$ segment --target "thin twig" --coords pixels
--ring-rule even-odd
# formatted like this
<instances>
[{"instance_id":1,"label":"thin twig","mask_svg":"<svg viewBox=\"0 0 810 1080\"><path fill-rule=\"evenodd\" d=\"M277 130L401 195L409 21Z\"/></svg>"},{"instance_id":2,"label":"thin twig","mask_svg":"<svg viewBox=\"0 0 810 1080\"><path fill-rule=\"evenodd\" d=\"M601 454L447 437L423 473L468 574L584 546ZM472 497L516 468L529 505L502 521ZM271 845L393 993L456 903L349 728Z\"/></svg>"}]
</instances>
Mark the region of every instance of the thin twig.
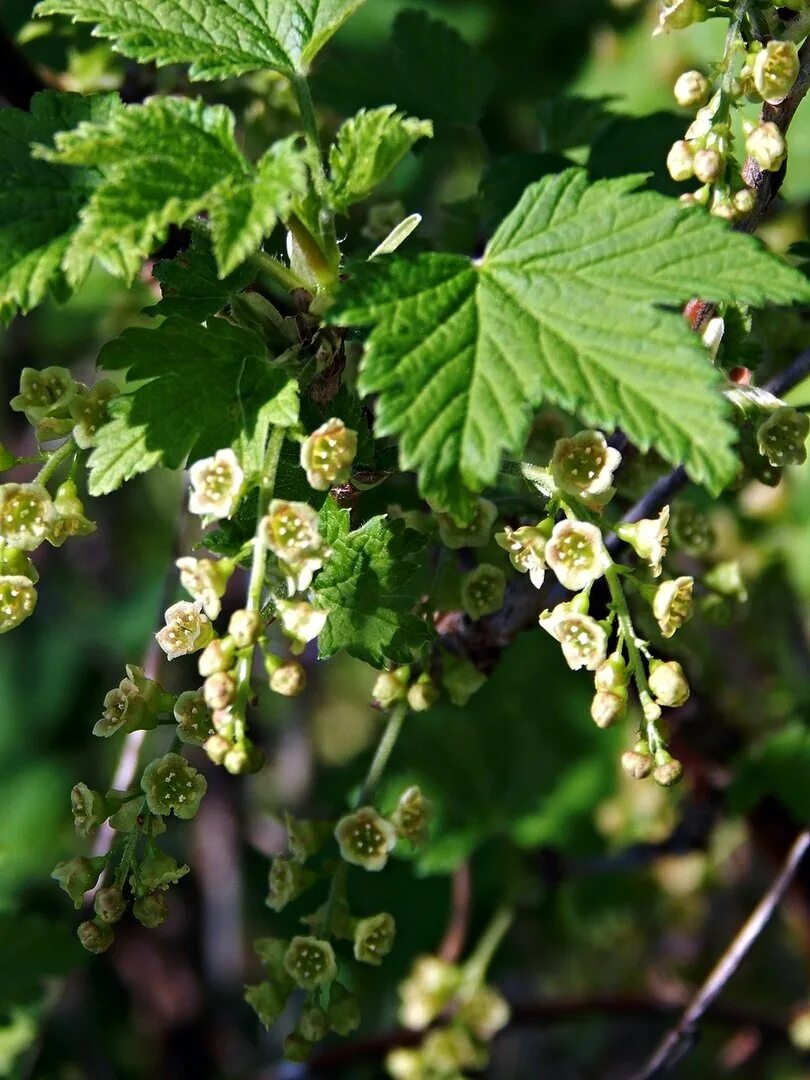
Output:
<instances>
[{"instance_id":1,"label":"thin twig","mask_svg":"<svg viewBox=\"0 0 810 1080\"><path fill-rule=\"evenodd\" d=\"M633 1080L654 1080L670 1071L688 1052L696 1038L698 1024L735 973L784 897L810 846L810 830L806 830L798 835L789 852L783 868L684 1012L677 1025L665 1036L652 1056Z\"/></svg>"},{"instance_id":2,"label":"thin twig","mask_svg":"<svg viewBox=\"0 0 810 1080\"><path fill-rule=\"evenodd\" d=\"M451 893L451 910L447 928L438 951L438 956L448 964L456 964L463 953L469 928L471 908L471 877L469 865L464 862L455 872L452 878Z\"/></svg>"}]
</instances>

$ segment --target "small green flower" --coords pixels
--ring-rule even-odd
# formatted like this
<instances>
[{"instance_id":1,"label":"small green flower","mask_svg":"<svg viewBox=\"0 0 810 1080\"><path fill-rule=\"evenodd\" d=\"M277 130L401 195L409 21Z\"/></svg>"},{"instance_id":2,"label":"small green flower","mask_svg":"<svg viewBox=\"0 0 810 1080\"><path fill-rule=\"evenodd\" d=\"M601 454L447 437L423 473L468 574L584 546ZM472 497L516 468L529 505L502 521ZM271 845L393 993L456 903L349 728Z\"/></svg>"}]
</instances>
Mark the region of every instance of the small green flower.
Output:
<instances>
[{"instance_id":1,"label":"small green flower","mask_svg":"<svg viewBox=\"0 0 810 1080\"><path fill-rule=\"evenodd\" d=\"M170 661L182 656L204 649L214 636L213 627L202 610L202 603L198 600L194 604L184 601L178 602L165 611L165 625L154 637Z\"/></svg>"},{"instance_id":2,"label":"small green flower","mask_svg":"<svg viewBox=\"0 0 810 1080\"><path fill-rule=\"evenodd\" d=\"M224 594L235 567L234 561L227 559L214 560L184 557L177 560L175 564L180 572L180 584L193 599L201 603L202 609L210 620L217 619L221 609L221 598Z\"/></svg>"},{"instance_id":3,"label":"small green flower","mask_svg":"<svg viewBox=\"0 0 810 1080\"><path fill-rule=\"evenodd\" d=\"M701 0L659 0L658 9L658 26L654 33L658 34L672 30L678 30L686 28L694 23L705 20L708 14Z\"/></svg>"},{"instance_id":4,"label":"small green flower","mask_svg":"<svg viewBox=\"0 0 810 1080\"><path fill-rule=\"evenodd\" d=\"M388 709L398 702L405 699L410 678L410 667L402 666L392 671L384 671L379 673L372 690L371 697L381 708Z\"/></svg>"},{"instance_id":5,"label":"small green flower","mask_svg":"<svg viewBox=\"0 0 810 1080\"><path fill-rule=\"evenodd\" d=\"M291 593L302 592L308 588L316 571L320 569L329 553L325 547L320 531L318 515L308 504L297 502L289 502L275 499L271 501L268 513L263 519L260 526L267 546L278 559L282 570L286 575Z\"/></svg>"},{"instance_id":6,"label":"small green flower","mask_svg":"<svg viewBox=\"0 0 810 1080\"><path fill-rule=\"evenodd\" d=\"M573 610L567 602L552 610L543 612L539 619L540 625L560 643L566 662L573 671L584 667L588 670L596 670L606 658L607 636L603 627L589 615Z\"/></svg>"},{"instance_id":7,"label":"small green flower","mask_svg":"<svg viewBox=\"0 0 810 1080\"><path fill-rule=\"evenodd\" d=\"M301 989L312 990L325 983L333 981L337 975L337 965L333 949L329 942L310 936L295 936L286 951L284 958L284 968L288 974Z\"/></svg>"},{"instance_id":8,"label":"small green flower","mask_svg":"<svg viewBox=\"0 0 810 1080\"><path fill-rule=\"evenodd\" d=\"M739 560L725 560L715 565L704 577L704 584L715 592L723 596L734 600L739 603L746 603L748 598L748 591L741 570Z\"/></svg>"},{"instance_id":9,"label":"small green flower","mask_svg":"<svg viewBox=\"0 0 810 1080\"><path fill-rule=\"evenodd\" d=\"M583 498L591 496L604 496L611 491L614 474L621 462L621 453L608 445L604 435L600 431L584 430L571 437L558 440L555 446L550 468L555 484L560 491Z\"/></svg>"},{"instance_id":10,"label":"small green flower","mask_svg":"<svg viewBox=\"0 0 810 1080\"><path fill-rule=\"evenodd\" d=\"M457 706L465 706L473 695L477 693L486 682L488 678L469 660L446 651L442 658L442 672L441 677L442 685L447 692L451 702Z\"/></svg>"},{"instance_id":11,"label":"small green flower","mask_svg":"<svg viewBox=\"0 0 810 1080\"><path fill-rule=\"evenodd\" d=\"M37 591L32 581L26 576L14 574L5 574L0 577L0 634L5 633L17 627L33 613L37 600Z\"/></svg>"},{"instance_id":12,"label":"small green flower","mask_svg":"<svg viewBox=\"0 0 810 1080\"><path fill-rule=\"evenodd\" d=\"M393 948L396 930L395 920L390 914L385 912L359 920L354 930L354 956L358 961L377 966L381 964L382 960Z\"/></svg>"},{"instance_id":13,"label":"small green flower","mask_svg":"<svg viewBox=\"0 0 810 1080\"><path fill-rule=\"evenodd\" d=\"M94 954L100 954L106 951L112 944L114 940L114 931L109 924L100 919L96 919L82 922L77 929L77 935L82 946L87 951Z\"/></svg>"},{"instance_id":14,"label":"small green flower","mask_svg":"<svg viewBox=\"0 0 810 1080\"><path fill-rule=\"evenodd\" d=\"M555 525L545 550L545 557L548 565L566 589L576 592L586 588L603 575L611 562L598 527L584 522L565 520Z\"/></svg>"},{"instance_id":15,"label":"small green flower","mask_svg":"<svg viewBox=\"0 0 810 1080\"><path fill-rule=\"evenodd\" d=\"M599 691L621 694L626 692L629 680L627 665L621 653L615 652L596 668L594 679L595 688Z\"/></svg>"},{"instance_id":16,"label":"small green flower","mask_svg":"<svg viewBox=\"0 0 810 1080\"><path fill-rule=\"evenodd\" d=\"M314 1044L297 1031L294 1031L285 1036L283 1043L283 1055L286 1060L295 1064L303 1064L310 1060L315 1049Z\"/></svg>"},{"instance_id":17,"label":"small green flower","mask_svg":"<svg viewBox=\"0 0 810 1080\"><path fill-rule=\"evenodd\" d=\"M329 1021L330 1029L337 1034L343 1036L347 1035L359 1027L361 1020L360 1006L357 997L339 983L333 983L330 988L329 1003L327 1007L327 1014Z\"/></svg>"},{"instance_id":18,"label":"small green flower","mask_svg":"<svg viewBox=\"0 0 810 1080\"><path fill-rule=\"evenodd\" d=\"M205 648L198 659L198 672L204 678L216 673L231 670L235 664L236 656L235 642L228 636L221 638L214 638Z\"/></svg>"},{"instance_id":19,"label":"small green flower","mask_svg":"<svg viewBox=\"0 0 810 1080\"><path fill-rule=\"evenodd\" d=\"M269 675L269 686L272 691L286 697L295 697L304 692L307 684L307 675L303 665L294 660L289 660L276 664L267 664Z\"/></svg>"},{"instance_id":20,"label":"small green flower","mask_svg":"<svg viewBox=\"0 0 810 1080\"><path fill-rule=\"evenodd\" d=\"M58 516L49 533L48 540L54 547L60 547L69 537L84 536L89 535L96 531L96 523L88 519L85 515L83 503L79 497L76 483L72 479L68 479L58 487L53 504Z\"/></svg>"},{"instance_id":21,"label":"small green flower","mask_svg":"<svg viewBox=\"0 0 810 1080\"><path fill-rule=\"evenodd\" d=\"M653 660L650 666L649 683L650 690L659 705L669 707L680 707L687 701L690 695L689 685L682 667L677 661L663 662L659 660Z\"/></svg>"},{"instance_id":22,"label":"small green flower","mask_svg":"<svg viewBox=\"0 0 810 1080\"><path fill-rule=\"evenodd\" d=\"M511 1012L508 1002L495 988L485 985L476 990L471 996L462 1002L456 1015L456 1019L473 1033L476 1038L482 1042L488 1042L509 1023Z\"/></svg>"},{"instance_id":23,"label":"small green flower","mask_svg":"<svg viewBox=\"0 0 810 1080\"><path fill-rule=\"evenodd\" d=\"M329 1018L325 1010L316 1005L309 1005L302 1009L297 1026L297 1032L306 1040L311 1043L316 1043L325 1038L329 1031Z\"/></svg>"},{"instance_id":24,"label":"small green flower","mask_svg":"<svg viewBox=\"0 0 810 1080\"><path fill-rule=\"evenodd\" d=\"M516 529L508 527L495 535L496 543L509 554L511 564L519 573L528 573L532 584L539 589L543 584L546 566L544 555L548 537L540 527L522 526Z\"/></svg>"},{"instance_id":25,"label":"small green flower","mask_svg":"<svg viewBox=\"0 0 810 1080\"><path fill-rule=\"evenodd\" d=\"M89 788L85 783L80 782L71 789L71 806L75 828L78 834L83 837L88 837L101 824L107 819L109 813L104 796L99 792Z\"/></svg>"},{"instance_id":26,"label":"small green flower","mask_svg":"<svg viewBox=\"0 0 810 1080\"><path fill-rule=\"evenodd\" d=\"M326 491L334 486L344 484L350 479L351 467L357 452L357 433L346 427L342 420L333 417L315 430L302 444L300 454L300 465L305 470L310 487L318 491Z\"/></svg>"},{"instance_id":27,"label":"small green flower","mask_svg":"<svg viewBox=\"0 0 810 1080\"><path fill-rule=\"evenodd\" d=\"M147 928L156 928L164 924L169 915L168 903L164 891L157 891L135 899L133 906L133 914L137 921Z\"/></svg>"},{"instance_id":28,"label":"small green flower","mask_svg":"<svg viewBox=\"0 0 810 1080\"><path fill-rule=\"evenodd\" d=\"M177 735L182 743L203 746L208 738L214 734L211 711L206 704L203 691L199 689L194 691L185 691L179 695L174 706L174 716L177 723Z\"/></svg>"},{"instance_id":29,"label":"small green flower","mask_svg":"<svg viewBox=\"0 0 810 1080\"><path fill-rule=\"evenodd\" d=\"M159 714L172 710L174 699L156 682L145 677L142 669L133 665L126 665L127 676L120 682L119 687L108 692L104 699L102 717L93 728L93 734L99 737L108 737L116 733L127 734L136 730L151 730L157 725Z\"/></svg>"},{"instance_id":30,"label":"small green flower","mask_svg":"<svg viewBox=\"0 0 810 1080\"><path fill-rule=\"evenodd\" d=\"M292 989L292 984L282 983L277 980L266 980L259 984L247 987L244 996L247 1003L253 1008L264 1027L268 1029L276 1022L283 1012Z\"/></svg>"},{"instance_id":31,"label":"small green flower","mask_svg":"<svg viewBox=\"0 0 810 1080\"><path fill-rule=\"evenodd\" d=\"M632 547L638 556L649 563L654 576L660 576L662 569L662 561L666 553L668 544L668 526L670 510L669 506L664 506L657 519L645 519L632 523L621 524L616 531L618 536Z\"/></svg>"},{"instance_id":32,"label":"small green flower","mask_svg":"<svg viewBox=\"0 0 810 1080\"><path fill-rule=\"evenodd\" d=\"M681 501L672 506L669 527L670 536L674 545L688 554L696 556L704 556L710 553L716 542L716 536L709 517L700 511L691 503Z\"/></svg>"},{"instance_id":33,"label":"small green flower","mask_svg":"<svg viewBox=\"0 0 810 1080\"><path fill-rule=\"evenodd\" d=\"M92 858L78 857L68 860L63 860L58 863L50 876L54 879L73 901L76 909L81 908L84 896L96 883L106 864L105 857Z\"/></svg>"},{"instance_id":34,"label":"small green flower","mask_svg":"<svg viewBox=\"0 0 810 1080\"><path fill-rule=\"evenodd\" d=\"M58 519L58 514L45 487L37 483L7 483L0 486L0 538L11 546L26 551L35 550L43 541L49 537Z\"/></svg>"},{"instance_id":35,"label":"small green flower","mask_svg":"<svg viewBox=\"0 0 810 1080\"><path fill-rule=\"evenodd\" d=\"M755 55L752 67L753 82L758 93L767 104L776 105L781 103L793 87L800 70L800 63L797 44L791 41L771 40Z\"/></svg>"},{"instance_id":36,"label":"small green flower","mask_svg":"<svg viewBox=\"0 0 810 1080\"><path fill-rule=\"evenodd\" d=\"M272 861L268 877L268 894L264 903L274 911L279 912L300 895L312 884L315 879L314 875L298 863L282 856L277 856Z\"/></svg>"},{"instance_id":37,"label":"small green flower","mask_svg":"<svg viewBox=\"0 0 810 1080\"><path fill-rule=\"evenodd\" d=\"M430 710L438 701L440 697L440 691L428 673L423 673L418 678L409 688L407 694L407 705L413 712L424 712Z\"/></svg>"},{"instance_id":38,"label":"small green flower","mask_svg":"<svg viewBox=\"0 0 810 1080\"><path fill-rule=\"evenodd\" d=\"M244 473L233 450L226 448L217 451L213 457L198 461L191 466L189 471L192 490L189 499L189 510L192 514L219 519L229 518L235 509L242 491L244 480Z\"/></svg>"},{"instance_id":39,"label":"small green flower","mask_svg":"<svg viewBox=\"0 0 810 1080\"><path fill-rule=\"evenodd\" d=\"M788 465L802 465L807 459L807 438L810 433L810 416L791 407L786 406L775 409L757 428L757 440L759 451L773 467L782 468Z\"/></svg>"},{"instance_id":40,"label":"small green flower","mask_svg":"<svg viewBox=\"0 0 810 1080\"><path fill-rule=\"evenodd\" d=\"M506 588L506 579L504 573L498 567L488 564L481 564L463 579L461 590L462 604L465 611L470 618L476 621L484 616L495 613L502 607Z\"/></svg>"},{"instance_id":41,"label":"small green flower","mask_svg":"<svg viewBox=\"0 0 810 1080\"><path fill-rule=\"evenodd\" d=\"M332 833L332 828L329 822L295 818L290 813L285 813L285 825L287 832L289 853L295 861L303 865L311 857L319 852L328 838Z\"/></svg>"},{"instance_id":42,"label":"small green flower","mask_svg":"<svg viewBox=\"0 0 810 1080\"><path fill-rule=\"evenodd\" d=\"M72 433L78 447L84 450L92 448L95 444L97 431L109 418L109 402L118 395L118 390L110 380L102 379L86 392L80 391L71 400L68 407L73 423Z\"/></svg>"},{"instance_id":43,"label":"small green flower","mask_svg":"<svg viewBox=\"0 0 810 1080\"><path fill-rule=\"evenodd\" d=\"M399 989L401 1002L399 1012L399 1019L404 1026L413 1030L421 1030L428 1026L442 1011L459 989L462 977L459 968L449 964L437 957L426 955L416 959L406 980L401 983Z\"/></svg>"},{"instance_id":44,"label":"small green flower","mask_svg":"<svg viewBox=\"0 0 810 1080\"><path fill-rule=\"evenodd\" d=\"M437 510L435 515L439 528L439 535L443 544L452 549L458 549L472 547L483 547L489 542L493 525L497 518L497 507L491 501L480 498L476 501L474 514L469 524L462 526L457 525L451 515Z\"/></svg>"},{"instance_id":45,"label":"small green flower","mask_svg":"<svg viewBox=\"0 0 810 1080\"><path fill-rule=\"evenodd\" d=\"M11 400L10 406L14 411L23 412L30 423L35 425L46 416L57 413L64 414L76 392L76 384L69 370L65 368L53 366L40 371L30 368L24 368L21 374L19 394Z\"/></svg>"},{"instance_id":46,"label":"small green flower","mask_svg":"<svg viewBox=\"0 0 810 1080\"><path fill-rule=\"evenodd\" d=\"M430 802L426 799L418 786L410 786L403 792L391 817L391 822L394 826L398 835L414 844L422 843L426 839L432 814L432 807Z\"/></svg>"},{"instance_id":47,"label":"small green flower","mask_svg":"<svg viewBox=\"0 0 810 1080\"><path fill-rule=\"evenodd\" d=\"M127 908L127 902L120 888L116 886L107 886L99 889L94 898L94 909L97 917L106 923L111 924L120 921Z\"/></svg>"},{"instance_id":48,"label":"small green flower","mask_svg":"<svg viewBox=\"0 0 810 1080\"><path fill-rule=\"evenodd\" d=\"M138 867L137 878L137 894L144 897L161 890L165 891L189 873L189 867L185 865L179 865L174 857L153 846L148 852Z\"/></svg>"},{"instance_id":49,"label":"small green flower","mask_svg":"<svg viewBox=\"0 0 810 1080\"><path fill-rule=\"evenodd\" d=\"M380 816L373 807L366 806L340 820L334 830L342 858L349 863L374 872L382 870L387 862L389 854L395 847L397 839L396 829L390 822Z\"/></svg>"},{"instance_id":50,"label":"small green flower","mask_svg":"<svg viewBox=\"0 0 810 1080\"><path fill-rule=\"evenodd\" d=\"M482 1068L486 1063L486 1054L473 1040L466 1028L456 1023L434 1029L424 1039L421 1052L427 1076L457 1077L463 1075L463 1071Z\"/></svg>"},{"instance_id":51,"label":"small green flower","mask_svg":"<svg viewBox=\"0 0 810 1080\"><path fill-rule=\"evenodd\" d=\"M207 789L207 780L180 755L175 753L169 753L164 756L151 762L144 771L141 782L141 787L146 796L147 805L151 813L166 817L171 812L181 819L190 819L195 816Z\"/></svg>"},{"instance_id":52,"label":"small green flower","mask_svg":"<svg viewBox=\"0 0 810 1080\"><path fill-rule=\"evenodd\" d=\"M327 619L327 612L315 608L307 602L300 601L276 600L276 610L283 633L294 642L293 652L301 652L306 644L317 637L322 631Z\"/></svg>"},{"instance_id":53,"label":"small green flower","mask_svg":"<svg viewBox=\"0 0 810 1080\"><path fill-rule=\"evenodd\" d=\"M691 616L694 581L692 577L683 576L678 578L662 582L656 590L652 606L653 614L665 638L670 638Z\"/></svg>"}]
</instances>

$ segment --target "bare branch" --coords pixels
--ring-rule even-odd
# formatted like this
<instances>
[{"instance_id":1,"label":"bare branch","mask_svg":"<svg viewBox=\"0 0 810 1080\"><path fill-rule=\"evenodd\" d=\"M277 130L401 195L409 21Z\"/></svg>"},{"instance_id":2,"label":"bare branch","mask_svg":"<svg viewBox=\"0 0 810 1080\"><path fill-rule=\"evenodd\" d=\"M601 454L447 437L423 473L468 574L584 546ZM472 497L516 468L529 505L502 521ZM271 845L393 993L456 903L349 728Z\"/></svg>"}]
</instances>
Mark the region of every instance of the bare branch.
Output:
<instances>
[{"instance_id":1,"label":"bare branch","mask_svg":"<svg viewBox=\"0 0 810 1080\"><path fill-rule=\"evenodd\" d=\"M635 1076L634 1080L653 1080L666 1074L683 1058L693 1044L697 1033L697 1025L733 976L784 897L810 846L810 829L799 834L789 852L783 868L684 1012L678 1024L667 1034L643 1069Z\"/></svg>"}]
</instances>

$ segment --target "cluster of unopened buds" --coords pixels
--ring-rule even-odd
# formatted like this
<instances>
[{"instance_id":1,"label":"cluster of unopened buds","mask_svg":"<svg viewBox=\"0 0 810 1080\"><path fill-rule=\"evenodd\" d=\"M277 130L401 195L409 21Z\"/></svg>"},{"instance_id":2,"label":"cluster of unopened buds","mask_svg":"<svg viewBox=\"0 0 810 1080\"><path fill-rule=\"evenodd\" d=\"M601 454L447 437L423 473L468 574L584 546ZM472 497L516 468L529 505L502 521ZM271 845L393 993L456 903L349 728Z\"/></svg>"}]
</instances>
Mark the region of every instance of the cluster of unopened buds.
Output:
<instances>
[{"instance_id":1,"label":"cluster of unopened buds","mask_svg":"<svg viewBox=\"0 0 810 1080\"><path fill-rule=\"evenodd\" d=\"M425 840L430 820L430 805L417 787L407 788L391 814L387 818L370 806L363 806L335 823L295 819L287 814L288 852L273 859L269 872L267 906L279 913L319 881L330 881L329 897L324 905L300 919L308 932L289 938L262 939L256 946L267 976L262 982L247 989L246 998L266 1026L274 1023L285 1009L293 990L306 991L306 997L294 1029L285 1039L285 1056L292 1061L307 1061L316 1046L330 1031L345 1035L360 1024L359 1002L339 980L337 950L347 941L356 962L378 967L394 947L396 928L394 917L386 911L363 916L352 915L347 894L346 866L354 866L370 872L381 872L399 841L415 845ZM336 870L332 853L335 842L341 861Z\"/></svg>"},{"instance_id":2,"label":"cluster of unopened buds","mask_svg":"<svg viewBox=\"0 0 810 1080\"><path fill-rule=\"evenodd\" d=\"M509 1004L495 988L485 984L466 985L465 970L461 966L450 964L435 956L423 956L416 959L408 977L400 986L400 1022L409 1030L422 1031L430 1027L418 1048L396 1048L387 1055L386 1066L393 1080L420 1080L427 1077L448 1080L486 1068L488 1061L487 1043L510 1022Z\"/></svg>"},{"instance_id":3,"label":"cluster of unopened buds","mask_svg":"<svg viewBox=\"0 0 810 1080\"><path fill-rule=\"evenodd\" d=\"M799 74L800 64L796 42L775 37L763 43L754 35L748 45L739 34L727 46L726 53L711 79L698 70L689 70L680 75L674 86L674 97L681 107L696 111L696 116L683 138L672 145L667 158L668 171L675 181L697 180L701 186L695 191L682 196L683 203L705 205L712 214L730 220L747 217L756 207L756 192L746 183L734 154L733 113L748 101L777 106L788 96ZM766 172L777 172L788 154L784 134L773 120L765 119L754 123L746 119L742 124L745 137L745 155ZM730 18L735 17L736 5L720 2L704 3L699 0L673 0L659 5L659 31L684 28L713 14L725 14Z\"/></svg>"}]
</instances>

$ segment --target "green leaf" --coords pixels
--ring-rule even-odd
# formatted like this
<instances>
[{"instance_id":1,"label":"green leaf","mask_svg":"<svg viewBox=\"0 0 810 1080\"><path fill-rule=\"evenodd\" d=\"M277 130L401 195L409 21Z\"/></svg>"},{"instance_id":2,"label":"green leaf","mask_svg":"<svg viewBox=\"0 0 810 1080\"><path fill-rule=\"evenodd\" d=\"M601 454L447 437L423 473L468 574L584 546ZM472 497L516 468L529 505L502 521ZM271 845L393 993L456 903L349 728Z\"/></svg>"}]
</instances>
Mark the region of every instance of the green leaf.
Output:
<instances>
[{"instance_id":1,"label":"green leaf","mask_svg":"<svg viewBox=\"0 0 810 1080\"><path fill-rule=\"evenodd\" d=\"M640 449L656 448L669 462L684 463L691 477L718 492L734 473L733 433L718 386L722 378L678 311L662 310L661 304L677 305L696 295L712 301L734 300L757 304L810 298L810 286L804 278L749 237L733 232L703 211L688 208L652 192L633 193L638 177L589 184L583 171L574 169L532 185L496 232L482 257L474 262L460 256L429 254L410 259L379 260L358 268L327 315L333 323L371 327L359 385L364 394L378 394L376 434L400 436L400 465L418 470L423 495L462 519L471 513L470 495L495 482L503 453L521 452L535 407L548 400L577 413L585 423L611 429L620 425Z\"/></svg>"},{"instance_id":2,"label":"green leaf","mask_svg":"<svg viewBox=\"0 0 810 1080\"><path fill-rule=\"evenodd\" d=\"M297 392L293 380L267 360L265 346L257 334L221 319L211 319L207 327L180 319L169 319L156 329L132 328L102 349L98 365L108 370L127 370L129 381L149 380L115 403L113 419L98 431L97 444L89 460L91 494L100 495L115 489L124 481L161 463L171 468L181 467L189 457L198 459L230 445L246 454L246 472L254 467L252 444L269 423L290 426L297 420Z\"/></svg>"},{"instance_id":3,"label":"green leaf","mask_svg":"<svg viewBox=\"0 0 810 1080\"><path fill-rule=\"evenodd\" d=\"M151 275L161 284L162 300L145 310L153 315L176 316L199 322L224 309L250 282L253 272L244 265L224 278L220 279L210 243L198 234L194 234L190 247L175 258L157 261Z\"/></svg>"},{"instance_id":4,"label":"green leaf","mask_svg":"<svg viewBox=\"0 0 810 1080\"><path fill-rule=\"evenodd\" d=\"M390 43L369 53L329 60L314 78L317 95L334 107L349 113L363 107L385 105L393 101L406 112L447 125L473 125L478 121L492 89L494 76L486 58L471 48L455 30L423 11L406 10L397 15Z\"/></svg>"},{"instance_id":5,"label":"green leaf","mask_svg":"<svg viewBox=\"0 0 810 1080\"><path fill-rule=\"evenodd\" d=\"M345 211L350 205L363 199L384 180L419 139L433 137L433 123L405 116L392 105L370 110L362 110L342 125L338 132L329 156L331 176L328 195L334 210Z\"/></svg>"},{"instance_id":6,"label":"green leaf","mask_svg":"<svg viewBox=\"0 0 810 1080\"><path fill-rule=\"evenodd\" d=\"M810 727L797 723L792 723L783 729L768 736L753 748L748 749L738 764L737 773L729 791L729 808L736 813L746 813L767 797L774 798L789 810L799 823L810 821L810 789L806 780L810 774Z\"/></svg>"},{"instance_id":7,"label":"green leaf","mask_svg":"<svg viewBox=\"0 0 810 1080\"><path fill-rule=\"evenodd\" d=\"M90 97L46 91L33 96L30 114L13 108L0 109L0 321L8 322L17 310L27 312L42 301L50 289L60 299L66 299L71 292L62 269L62 261L76 227L79 212L101 177L94 168L74 169L31 158L31 143L49 143L55 133L86 120L104 121L118 107L115 95Z\"/></svg>"},{"instance_id":8,"label":"green leaf","mask_svg":"<svg viewBox=\"0 0 810 1080\"><path fill-rule=\"evenodd\" d=\"M215 253L222 277L230 273L260 245L263 235L271 231L294 197L306 189L304 158L293 137L273 145L253 169L243 156L234 139L234 115L224 106L207 106L200 100L154 97L145 104L120 108L104 123L84 123L55 137L55 150L41 150L42 157L61 165L96 166L104 176L81 211L81 224L72 237L64 262L70 280L84 274L94 256L113 272L132 281L151 250L165 240L170 224L181 224L201 211L208 210Z\"/></svg>"},{"instance_id":9,"label":"green leaf","mask_svg":"<svg viewBox=\"0 0 810 1080\"><path fill-rule=\"evenodd\" d=\"M224 79L267 68L289 75L304 74L319 51L364 0L264 0L169 0L126 4L120 0L44 0L34 9L37 16L66 15L76 22L95 23L94 36L113 39L115 50L142 63L154 62L160 65L175 63L189 64L189 75L192 80Z\"/></svg>"},{"instance_id":10,"label":"green leaf","mask_svg":"<svg viewBox=\"0 0 810 1080\"><path fill-rule=\"evenodd\" d=\"M426 622L412 612L421 595L424 538L406 527L404 521L375 516L354 532L349 532L349 514L328 501L321 512L322 532L333 553L314 582L315 604L330 613L319 639L320 656L326 658L343 649L355 656L379 667L387 661L406 664L433 636Z\"/></svg>"}]
</instances>

